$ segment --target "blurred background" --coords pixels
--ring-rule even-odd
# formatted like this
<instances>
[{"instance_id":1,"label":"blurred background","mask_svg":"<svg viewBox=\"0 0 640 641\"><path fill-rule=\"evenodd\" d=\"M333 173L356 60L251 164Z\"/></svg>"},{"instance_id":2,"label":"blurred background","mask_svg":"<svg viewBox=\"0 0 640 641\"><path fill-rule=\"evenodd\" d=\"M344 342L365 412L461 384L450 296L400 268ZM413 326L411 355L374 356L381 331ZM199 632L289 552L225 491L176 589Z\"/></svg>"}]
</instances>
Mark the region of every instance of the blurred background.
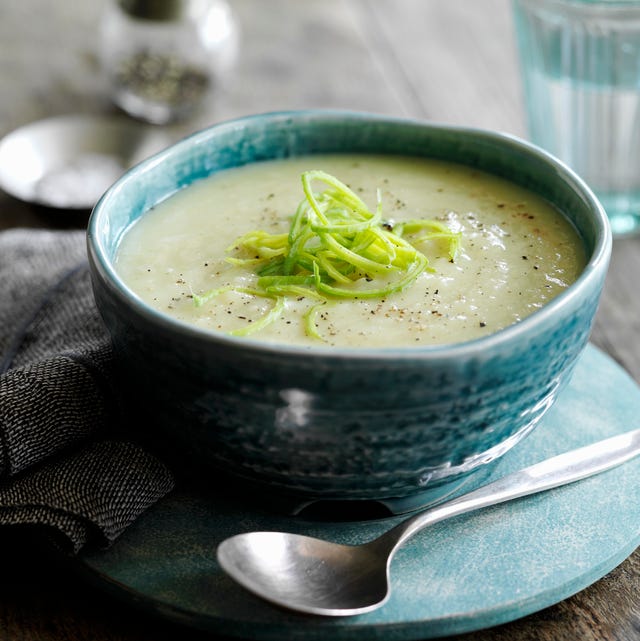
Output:
<instances>
[{"instance_id":1,"label":"blurred background","mask_svg":"<svg viewBox=\"0 0 640 641\"><path fill-rule=\"evenodd\" d=\"M239 46L235 62L205 108L188 121L171 126L171 134L179 135L224 119L255 112L311 107L344 108L438 120L446 122L499 129L517 134L524 134L520 91L510 3L506 0L446 0L230 0L229 4L238 28ZM102 22L116 0L87 0L81 3L70 0L23 0L19 2L3 2L0 8L0 80L3 98L0 102L0 135L28 122L48 116L73 112L102 113L111 110L109 86L99 59Z\"/></svg>"}]
</instances>

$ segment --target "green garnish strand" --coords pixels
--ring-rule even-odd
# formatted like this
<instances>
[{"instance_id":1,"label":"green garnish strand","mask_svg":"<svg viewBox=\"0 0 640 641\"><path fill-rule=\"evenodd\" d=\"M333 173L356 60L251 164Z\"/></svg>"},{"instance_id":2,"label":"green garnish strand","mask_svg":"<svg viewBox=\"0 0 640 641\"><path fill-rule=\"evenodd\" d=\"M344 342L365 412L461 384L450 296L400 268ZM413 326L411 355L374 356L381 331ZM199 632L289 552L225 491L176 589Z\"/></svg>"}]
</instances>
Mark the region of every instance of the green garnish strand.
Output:
<instances>
[{"instance_id":1,"label":"green garnish strand","mask_svg":"<svg viewBox=\"0 0 640 641\"><path fill-rule=\"evenodd\" d=\"M273 308L266 314L258 320L241 328L230 331L229 334L236 336L246 336L262 329L276 320L280 317L285 308L285 297L278 297L275 301Z\"/></svg>"},{"instance_id":2,"label":"green garnish strand","mask_svg":"<svg viewBox=\"0 0 640 641\"><path fill-rule=\"evenodd\" d=\"M327 304L326 300L323 301L312 306L304 315L304 321L306 334L310 337L322 340L322 337L317 328L316 319L319 310Z\"/></svg>"},{"instance_id":3,"label":"green garnish strand","mask_svg":"<svg viewBox=\"0 0 640 641\"><path fill-rule=\"evenodd\" d=\"M230 286L226 286L211 290L201 295L193 294L192 296L195 306L199 307L205 304L213 298L223 293L232 291L238 293L240 293L252 296L264 296L264 291L254 288Z\"/></svg>"},{"instance_id":4,"label":"green garnish strand","mask_svg":"<svg viewBox=\"0 0 640 641\"><path fill-rule=\"evenodd\" d=\"M260 330L278 319L285 307L287 297L308 298L317 301L304 315L305 332L311 337L321 339L316 320L319 310L331 300L383 298L407 288L425 271L430 270L428 258L415 246L428 241L442 241L447 243L449 259L454 261L461 244L461 234L454 232L438 220L424 219L407 220L392 226L382 220L382 198L378 189L376 210L372 212L362 200L346 185L333 176L321 170L313 170L302 173L302 187L305 197L298 205L287 234L273 234L260 230L251 231L237 239L227 251L237 254L226 258L232 264L253 267L258 278L255 287L227 286L193 297L196 305L202 305L221 293L231 291L275 300L272 309L260 319L228 333L238 336L245 336ZM313 191L314 180L328 185L320 194Z\"/></svg>"}]
</instances>

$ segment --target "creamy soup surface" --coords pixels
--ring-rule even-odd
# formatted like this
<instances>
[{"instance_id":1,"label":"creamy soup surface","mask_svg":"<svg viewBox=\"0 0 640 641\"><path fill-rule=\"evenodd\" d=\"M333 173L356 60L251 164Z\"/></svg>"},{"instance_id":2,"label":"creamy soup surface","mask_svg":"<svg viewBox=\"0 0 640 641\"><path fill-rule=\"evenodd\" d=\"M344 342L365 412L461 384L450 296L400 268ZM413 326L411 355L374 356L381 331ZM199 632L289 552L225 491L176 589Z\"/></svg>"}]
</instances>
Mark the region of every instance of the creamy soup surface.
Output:
<instances>
[{"instance_id":1,"label":"creamy soup surface","mask_svg":"<svg viewBox=\"0 0 640 641\"><path fill-rule=\"evenodd\" d=\"M381 190L384 221L424 218L436 219L462 235L460 247L453 263L447 253L448 244L433 239L419 245L433 271L424 271L407 289L378 299L330 300L314 318L320 338L307 335L303 318L315 300L300 296L288 296L278 319L244 339L312 346L380 347L444 344L472 340L520 321L558 295L576 279L585 265L584 247L574 228L542 198L509 182L465 166L424 159L382 156L325 155L258 163L220 173L191 185L144 214L124 235L118 251L116 268L124 282L149 305L178 319L207 330L229 332L258 321L273 307L274 301L233 290L221 293L197 307L193 297L224 286L250 287L258 280L253 267L228 263L228 250L239 236L256 229L285 234L303 194L300 177L305 170L320 169L338 178L360 196L372 211L376 208L376 191Z\"/></svg>"}]
</instances>

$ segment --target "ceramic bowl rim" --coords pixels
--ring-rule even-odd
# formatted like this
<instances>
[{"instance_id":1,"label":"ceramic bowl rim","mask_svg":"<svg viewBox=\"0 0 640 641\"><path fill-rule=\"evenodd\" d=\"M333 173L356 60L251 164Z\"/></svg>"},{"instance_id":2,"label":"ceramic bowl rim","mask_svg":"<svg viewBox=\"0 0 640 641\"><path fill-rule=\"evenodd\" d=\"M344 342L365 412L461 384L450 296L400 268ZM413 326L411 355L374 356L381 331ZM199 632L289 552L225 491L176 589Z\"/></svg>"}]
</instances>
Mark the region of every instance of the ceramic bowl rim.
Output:
<instances>
[{"instance_id":1,"label":"ceramic bowl rim","mask_svg":"<svg viewBox=\"0 0 640 641\"><path fill-rule=\"evenodd\" d=\"M551 154L529 142L511 134L479 128L358 111L322 109L308 109L259 113L220 122L195 132L139 163L127 171L106 191L93 208L87 227L87 242L90 262L113 287L119 297L139 316L153 324L211 345L217 344L228 349L268 354L276 353L293 358L316 358L330 360L406 360L439 359L470 357L512 342L542 326L563 307L575 305L594 279L604 278L611 253L612 235L606 212L588 185L570 168ZM587 203L597 230L593 251L579 277L565 290L543 307L522 320L491 334L463 342L434 345L371 348L363 347L309 346L246 339L198 327L171 317L147 304L126 285L117 274L100 234L101 221L108 216L108 208L113 195L127 183L164 162L173 155L230 128L240 128L256 120L286 119L343 119L397 124L469 135L475 139L483 138L537 157L545 163L576 191L581 193Z\"/></svg>"}]
</instances>

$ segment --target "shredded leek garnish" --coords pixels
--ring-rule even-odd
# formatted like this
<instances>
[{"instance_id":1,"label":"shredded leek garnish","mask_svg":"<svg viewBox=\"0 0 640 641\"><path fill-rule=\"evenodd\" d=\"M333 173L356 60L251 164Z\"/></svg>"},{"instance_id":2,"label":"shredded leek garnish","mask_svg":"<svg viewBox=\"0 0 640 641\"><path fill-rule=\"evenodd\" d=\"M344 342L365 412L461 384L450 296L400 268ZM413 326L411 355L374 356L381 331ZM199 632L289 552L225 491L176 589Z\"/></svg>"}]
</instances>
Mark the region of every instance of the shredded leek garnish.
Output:
<instances>
[{"instance_id":1,"label":"shredded leek garnish","mask_svg":"<svg viewBox=\"0 0 640 641\"><path fill-rule=\"evenodd\" d=\"M376 210L372 212L362 200L346 185L333 176L321 170L313 170L302 173L302 186L305 197L297 208L287 234L273 234L260 230L254 230L240 237L226 251L233 254L225 259L234 265L252 266L257 276L255 288L224 286L193 297L198 307L221 293L230 291L275 300L272 309L260 319L230 333L234 335L246 335L256 332L278 319L284 309L287 297L308 298L316 301L304 315L305 332L311 337L321 339L316 320L319 310L329 302L344 299L380 299L409 287L425 270L430 270L428 258L415 246L428 241L436 240L446 242L450 261L454 261L460 246L461 236L437 220L425 219L408 220L392 225L383 221L381 193L378 189ZM328 188L318 194L312 190L313 181L323 182Z\"/></svg>"}]
</instances>

